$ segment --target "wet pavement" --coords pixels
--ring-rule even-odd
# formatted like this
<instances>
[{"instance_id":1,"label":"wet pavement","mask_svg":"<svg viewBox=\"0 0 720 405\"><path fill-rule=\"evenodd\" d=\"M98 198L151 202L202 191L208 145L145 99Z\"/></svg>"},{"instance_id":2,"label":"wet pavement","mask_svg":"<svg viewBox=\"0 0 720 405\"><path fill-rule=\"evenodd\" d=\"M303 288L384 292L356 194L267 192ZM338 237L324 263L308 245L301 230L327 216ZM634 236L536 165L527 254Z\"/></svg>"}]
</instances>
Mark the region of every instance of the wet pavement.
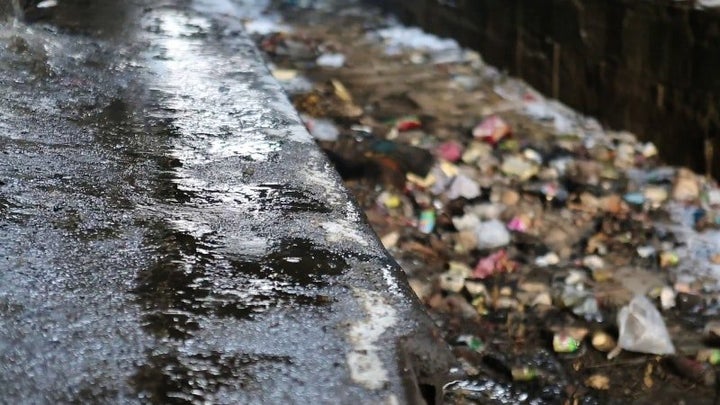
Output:
<instances>
[{"instance_id":1,"label":"wet pavement","mask_svg":"<svg viewBox=\"0 0 720 405\"><path fill-rule=\"evenodd\" d=\"M0 25L0 264L0 403L403 403L439 392L437 377L449 368L443 345L432 345L432 326L419 310L399 268L386 253L343 188L331 165L316 147L274 79L270 77L254 45L244 33L242 19L257 16L264 4L223 1L94 1L66 0L22 23L8 16Z\"/></svg>"}]
</instances>

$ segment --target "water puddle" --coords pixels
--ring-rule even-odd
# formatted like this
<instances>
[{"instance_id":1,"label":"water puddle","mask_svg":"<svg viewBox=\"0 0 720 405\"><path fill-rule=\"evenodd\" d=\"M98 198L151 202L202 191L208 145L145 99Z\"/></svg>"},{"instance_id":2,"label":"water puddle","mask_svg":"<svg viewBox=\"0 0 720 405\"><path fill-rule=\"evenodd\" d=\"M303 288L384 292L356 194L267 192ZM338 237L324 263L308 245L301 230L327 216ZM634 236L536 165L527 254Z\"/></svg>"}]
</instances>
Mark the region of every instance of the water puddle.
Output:
<instances>
[{"instance_id":1,"label":"water puddle","mask_svg":"<svg viewBox=\"0 0 720 405\"><path fill-rule=\"evenodd\" d=\"M346 260L339 254L319 247L307 239L295 238L291 239L281 239L278 244L272 247L270 252L262 257L238 259L232 261L235 269L243 273L247 276L261 276L267 280L275 280L292 285L303 286L320 286L325 285L330 281L330 277L341 275L347 268Z\"/></svg>"},{"instance_id":2,"label":"water puddle","mask_svg":"<svg viewBox=\"0 0 720 405\"><path fill-rule=\"evenodd\" d=\"M268 251L265 255L249 256L226 255L222 253L221 238L207 228L181 230L160 225L154 243L160 253L155 264L140 273L135 291L139 302L147 312L144 321L145 328L156 336L177 339L188 339L199 329L205 316L248 319L259 313L290 306L317 305L329 304L332 300L318 291L334 276L341 274L347 267L346 261L338 254L316 247L312 242L302 239L281 240L267 247Z\"/></svg>"},{"instance_id":3,"label":"water puddle","mask_svg":"<svg viewBox=\"0 0 720 405\"><path fill-rule=\"evenodd\" d=\"M189 355L172 350L151 354L147 363L140 367L130 381L139 393L142 401L153 404L184 403L212 403L213 395L225 388L233 390L251 391L261 389L260 383L254 377L256 373L264 373L279 372L283 365L289 363L290 359L286 357L254 354L232 355L215 352L201 353Z\"/></svg>"},{"instance_id":4,"label":"water puddle","mask_svg":"<svg viewBox=\"0 0 720 405\"><path fill-rule=\"evenodd\" d=\"M234 185L220 185L221 189L213 189L211 185L197 179L168 177L173 186L169 187L173 200L185 202L192 206L209 208L214 206L219 208L240 210L244 213L251 214L265 214L272 213L284 215L302 212L326 213L331 211L324 203L307 192L285 184Z\"/></svg>"}]
</instances>

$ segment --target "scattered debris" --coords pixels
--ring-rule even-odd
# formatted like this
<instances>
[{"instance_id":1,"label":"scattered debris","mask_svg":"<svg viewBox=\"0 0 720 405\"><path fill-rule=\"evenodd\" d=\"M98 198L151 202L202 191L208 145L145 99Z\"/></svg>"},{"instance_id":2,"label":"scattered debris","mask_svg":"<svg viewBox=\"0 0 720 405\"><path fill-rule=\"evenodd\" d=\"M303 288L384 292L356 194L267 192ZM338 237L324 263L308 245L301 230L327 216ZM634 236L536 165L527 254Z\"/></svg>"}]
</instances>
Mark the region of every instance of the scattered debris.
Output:
<instances>
[{"instance_id":1,"label":"scattered debris","mask_svg":"<svg viewBox=\"0 0 720 405\"><path fill-rule=\"evenodd\" d=\"M706 321L720 310L720 189L715 182L684 168L660 166L658 146L638 141L631 133L610 131L483 63L480 57L456 44L370 13L319 7L292 2L294 26L287 30L257 34L260 45L268 53L277 79L289 83L306 77L314 80L313 88L291 95L309 130L337 168L383 242L407 272L411 286L452 345L468 377L446 385L445 392L455 398L473 398L483 404L493 390L519 393L503 403L532 402L523 387L532 384L558 394L535 402L573 403L562 390L601 391L616 403L633 403L635 387L654 392L664 389L668 376L704 384L720 359L720 327ZM693 358L671 356L687 338L706 346L690 352ZM636 356L640 368L624 369L625 356ZM324 24L301 23L306 16L310 22L319 14ZM708 324L704 330L692 330L687 324ZM602 366L602 373L584 372ZM622 350L636 352L616 358ZM356 43L352 49L337 44Z\"/></svg>"}]
</instances>

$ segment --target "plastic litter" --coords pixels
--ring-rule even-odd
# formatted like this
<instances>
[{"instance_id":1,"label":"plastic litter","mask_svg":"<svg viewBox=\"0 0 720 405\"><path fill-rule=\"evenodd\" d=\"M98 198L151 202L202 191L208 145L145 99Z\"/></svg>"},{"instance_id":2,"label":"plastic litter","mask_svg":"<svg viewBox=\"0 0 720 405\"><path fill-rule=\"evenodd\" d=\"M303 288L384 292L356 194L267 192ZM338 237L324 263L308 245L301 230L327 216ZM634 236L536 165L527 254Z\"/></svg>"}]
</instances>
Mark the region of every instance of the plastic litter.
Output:
<instances>
[{"instance_id":1,"label":"plastic litter","mask_svg":"<svg viewBox=\"0 0 720 405\"><path fill-rule=\"evenodd\" d=\"M585 257L584 257L582 262L583 266L584 266L592 270L601 269L605 267L605 262L600 256L596 255L590 255Z\"/></svg>"},{"instance_id":2,"label":"plastic litter","mask_svg":"<svg viewBox=\"0 0 720 405\"><path fill-rule=\"evenodd\" d=\"M553 338L553 348L555 352L560 353L573 353L577 351L580 347L581 343L577 340L567 334L563 333L556 333Z\"/></svg>"},{"instance_id":3,"label":"plastic litter","mask_svg":"<svg viewBox=\"0 0 720 405\"><path fill-rule=\"evenodd\" d=\"M550 183L545 183L539 188L540 193L544 196L546 200L551 201L558 201L562 203L566 201L568 197L568 193L566 189L557 183L552 182Z\"/></svg>"},{"instance_id":4,"label":"plastic litter","mask_svg":"<svg viewBox=\"0 0 720 405\"><path fill-rule=\"evenodd\" d=\"M274 78L275 78L279 81L289 81L294 79L298 77L298 71L293 69L273 69L271 72Z\"/></svg>"},{"instance_id":5,"label":"plastic litter","mask_svg":"<svg viewBox=\"0 0 720 405\"><path fill-rule=\"evenodd\" d=\"M461 174L455 177L447 191L446 196L450 199L465 198L469 200L479 197L481 194L481 190L477 182L467 176Z\"/></svg>"},{"instance_id":6,"label":"plastic litter","mask_svg":"<svg viewBox=\"0 0 720 405\"><path fill-rule=\"evenodd\" d=\"M401 132L419 129L422 127L422 123L418 117L414 116L406 116L408 117L403 117L396 120L395 125L396 129Z\"/></svg>"},{"instance_id":7,"label":"plastic litter","mask_svg":"<svg viewBox=\"0 0 720 405\"><path fill-rule=\"evenodd\" d=\"M485 343L481 339L476 336L472 335L460 335L456 340L457 343L463 344L467 346L474 351L479 352L477 353L482 353L485 347Z\"/></svg>"},{"instance_id":8,"label":"plastic litter","mask_svg":"<svg viewBox=\"0 0 720 405\"><path fill-rule=\"evenodd\" d=\"M720 205L720 189L712 189L710 190L709 190L704 194L703 199L706 204L711 207L715 207Z\"/></svg>"},{"instance_id":9,"label":"plastic litter","mask_svg":"<svg viewBox=\"0 0 720 405\"><path fill-rule=\"evenodd\" d=\"M533 380L537 378L539 374L537 369L530 367L517 367L511 369L511 374L514 381L529 381Z\"/></svg>"},{"instance_id":10,"label":"plastic litter","mask_svg":"<svg viewBox=\"0 0 720 405\"><path fill-rule=\"evenodd\" d=\"M716 348L712 348L710 349L703 349L697 352L696 360L700 362L706 362L712 365L716 365L720 364L720 349Z\"/></svg>"},{"instance_id":11,"label":"plastic litter","mask_svg":"<svg viewBox=\"0 0 720 405\"><path fill-rule=\"evenodd\" d=\"M720 0L697 0L696 3L698 7L705 8L709 8L720 7Z\"/></svg>"},{"instance_id":12,"label":"plastic litter","mask_svg":"<svg viewBox=\"0 0 720 405\"><path fill-rule=\"evenodd\" d=\"M474 297L482 296L483 297L487 297L488 294L487 289L483 283L474 281L466 280L465 287L469 294Z\"/></svg>"},{"instance_id":13,"label":"plastic litter","mask_svg":"<svg viewBox=\"0 0 720 405\"><path fill-rule=\"evenodd\" d=\"M517 177L521 181L526 181L538 173L539 169L536 163L529 161L523 157L519 156L510 156L505 158L502 164L501 169L504 174Z\"/></svg>"},{"instance_id":14,"label":"plastic litter","mask_svg":"<svg viewBox=\"0 0 720 405\"><path fill-rule=\"evenodd\" d=\"M435 228L436 218L435 210L429 209L421 212L419 221L418 228L421 233L427 234L432 233Z\"/></svg>"},{"instance_id":15,"label":"plastic litter","mask_svg":"<svg viewBox=\"0 0 720 405\"><path fill-rule=\"evenodd\" d=\"M660 292L660 301L662 310L667 310L676 307L676 294L673 288L668 286L664 286Z\"/></svg>"},{"instance_id":16,"label":"plastic litter","mask_svg":"<svg viewBox=\"0 0 720 405\"><path fill-rule=\"evenodd\" d=\"M386 53L393 55L398 53L405 49L413 49L431 52L438 52L450 49L458 49L459 46L455 40L440 38L434 35L428 34L422 30L416 27L393 26L388 28L382 29L375 32L374 35L377 35L387 44Z\"/></svg>"},{"instance_id":17,"label":"plastic litter","mask_svg":"<svg viewBox=\"0 0 720 405\"><path fill-rule=\"evenodd\" d=\"M44 0L40 2L35 6L39 9L47 8L51 8L56 6L58 5L58 1L56 0Z\"/></svg>"},{"instance_id":18,"label":"plastic litter","mask_svg":"<svg viewBox=\"0 0 720 405\"><path fill-rule=\"evenodd\" d=\"M339 99L346 103L352 103L353 99L351 94L342 82L336 79L331 79L331 83L333 87L334 93Z\"/></svg>"},{"instance_id":19,"label":"plastic litter","mask_svg":"<svg viewBox=\"0 0 720 405\"><path fill-rule=\"evenodd\" d=\"M652 246L641 246L636 248L636 250L638 254L641 258L647 258L655 254L656 253L656 249Z\"/></svg>"},{"instance_id":20,"label":"plastic litter","mask_svg":"<svg viewBox=\"0 0 720 405\"><path fill-rule=\"evenodd\" d=\"M467 164L473 164L477 162L482 159L488 158L492 152L492 147L485 143L476 142L472 142L465 150L462 156L462 161Z\"/></svg>"},{"instance_id":21,"label":"plastic litter","mask_svg":"<svg viewBox=\"0 0 720 405\"><path fill-rule=\"evenodd\" d=\"M345 55L338 53L327 53L323 54L317 58L316 63L318 66L330 68L338 68L342 67L345 63L346 58Z\"/></svg>"},{"instance_id":22,"label":"plastic litter","mask_svg":"<svg viewBox=\"0 0 720 405\"><path fill-rule=\"evenodd\" d=\"M662 316L651 302L645 296L639 295L633 298L629 304L621 309L618 315L617 319L619 330L618 347L624 350L661 355L664 354L674 354L675 350L664 322Z\"/></svg>"},{"instance_id":23,"label":"plastic litter","mask_svg":"<svg viewBox=\"0 0 720 405\"><path fill-rule=\"evenodd\" d=\"M441 289L446 291L455 292L460 292L464 287L465 283L465 279L471 276L471 271L469 268L461 266L451 266L449 270L441 274L439 280Z\"/></svg>"},{"instance_id":24,"label":"plastic litter","mask_svg":"<svg viewBox=\"0 0 720 405\"><path fill-rule=\"evenodd\" d=\"M332 121L325 119L317 119L304 116L303 119L310 133L316 140L321 141L333 142L338 140L339 134L339 130Z\"/></svg>"},{"instance_id":25,"label":"plastic litter","mask_svg":"<svg viewBox=\"0 0 720 405\"><path fill-rule=\"evenodd\" d=\"M530 219L523 215L513 217L508 223L507 226L508 230L519 232L527 232L530 226L529 227Z\"/></svg>"},{"instance_id":26,"label":"plastic litter","mask_svg":"<svg viewBox=\"0 0 720 405\"><path fill-rule=\"evenodd\" d=\"M586 294L584 297L577 305L573 306L572 311L576 315L584 317L588 321L598 322L602 322L603 316L600 311L599 304L596 298L590 294Z\"/></svg>"},{"instance_id":27,"label":"plastic litter","mask_svg":"<svg viewBox=\"0 0 720 405\"><path fill-rule=\"evenodd\" d=\"M665 251L660 253L660 257L659 258L660 262L660 266L664 268L677 265L679 262L679 258L678 253Z\"/></svg>"},{"instance_id":28,"label":"plastic litter","mask_svg":"<svg viewBox=\"0 0 720 405\"><path fill-rule=\"evenodd\" d=\"M400 233L396 231L388 233L381 238L381 242L386 249L390 249L395 247L397 244L400 238Z\"/></svg>"},{"instance_id":29,"label":"plastic litter","mask_svg":"<svg viewBox=\"0 0 720 405\"><path fill-rule=\"evenodd\" d=\"M636 192L634 193L628 193L623 196L623 199L628 203L632 205L642 205L645 203L646 199L643 193L640 193Z\"/></svg>"},{"instance_id":30,"label":"plastic litter","mask_svg":"<svg viewBox=\"0 0 720 405\"><path fill-rule=\"evenodd\" d=\"M495 219L478 223L474 228L474 232L477 238L477 249L492 249L502 247L508 245L511 239L511 235L504 224L498 220Z\"/></svg>"},{"instance_id":31,"label":"plastic litter","mask_svg":"<svg viewBox=\"0 0 720 405\"><path fill-rule=\"evenodd\" d=\"M657 186L647 186L643 192L643 196L653 204L656 206L658 206L663 203L668 199L669 195L667 190L665 187Z\"/></svg>"},{"instance_id":32,"label":"plastic litter","mask_svg":"<svg viewBox=\"0 0 720 405\"><path fill-rule=\"evenodd\" d=\"M536 151L528 148L528 149L523 150L523 157L528 160L540 165L543 163L543 159L539 152Z\"/></svg>"},{"instance_id":33,"label":"plastic litter","mask_svg":"<svg viewBox=\"0 0 720 405\"><path fill-rule=\"evenodd\" d=\"M658 155L659 152L656 146L651 142L648 142L643 145L642 144L641 153L645 158L650 158Z\"/></svg>"},{"instance_id":34,"label":"plastic litter","mask_svg":"<svg viewBox=\"0 0 720 405\"><path fill-rule=\"evenodd\" d=\"M460 143L452 141L448 141L441 144L436 148L436 152L439 157L445 160L453 163L457 162L462 158L463 154L463 147Z\"/></svg>"},{"instance_id":35,"label":"plastic litter","mask_svg":"<svg viewBox=\"0 0 720 405\"><path fill-rule=\"evenodd\" d=\"M479 260L473 272L473 277L477 278L484 279L496 274L504 272L513 272L517 267L517 263L509 259L505 250L501 250L499 251Z\"/></svg>"},{"instance_id":36,"label":"plastic litter","mask_svg":"<svg viewBox=\"0 0 720 405\"><path fill-rule=\"evenodd\" d=\"M700 187L696 175L691 171L682 167L678 172L673 187L672 196L676 201L687 202L698 199L700 195Z\"/></svg>"},{"instance_id":37,"label":"plastic litter","mask_svg":"<svg viewBox=\"0 0 720 405\"><path fill-rule=\"evenodd\" d=\"M396 209L402 206L403 202L400 196L396 194L388 192L382 192L378 197L378 203L388 209Z\"/></svg>"},{"instance_id":38,"label":"plastic litter","mask_svg":"<svg viewBox=\"0 0 720 405\"><path fill-rule=\"evenodd\" d=\"M472 133L475 138L486 142L491 145L496 145L503 139L511 135L511 128L503 119L498 116L489 116L473 129Z\"/></svg>"},{"instance_id":39,"label":"plastic litter","mask_svg":"<svg viewBox=\"0 0 720 405\"><path fill-rule=\"evenodd\" d=\"M546 267L558 264L560 260L559 256L554 252L550 252L546 254L535 259L535 264L540 267Z\"/></svg>"},{"instance_id":40,"label":"plastic litter","mask_svg":"<svg viewBox=\"0 0 720 405\"><path fill-rule=\"evenodd\" d=\"M469 213L459 217L453 217L452 220L453 226L459 231L469 231L474 230L481 225L481 220L475 215Z\"/></svg>"},{"instance_id":41,"label":"plastic litter","mask_svg":"<svg viewBox=\"0 0 720 405\"><path fill-rule=\"evenodd\" d=\"M441 274L439 280L441 290L458 293L462 290L464 286L464 277L457 274L447 273Z\"/></svg>"}]
</instances>

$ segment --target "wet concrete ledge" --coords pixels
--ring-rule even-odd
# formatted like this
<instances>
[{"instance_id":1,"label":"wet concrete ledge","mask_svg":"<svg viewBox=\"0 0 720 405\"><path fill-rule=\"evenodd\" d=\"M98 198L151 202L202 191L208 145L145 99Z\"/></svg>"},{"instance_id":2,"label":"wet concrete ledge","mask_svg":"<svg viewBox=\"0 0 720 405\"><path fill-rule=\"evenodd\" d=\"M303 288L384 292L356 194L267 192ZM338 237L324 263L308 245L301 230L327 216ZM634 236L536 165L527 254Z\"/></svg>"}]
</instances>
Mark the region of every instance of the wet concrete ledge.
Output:
<instances>
[{"instance_id":1,"label":"wet concrete ledge","mask_svg":"<svg viewBox=\"0 0 720 405\"><path fill-rule=\"evenodd\" d=\"M436 338L434 326L419 306L400 269L380 244L324 155L320 152L242 28L241 18L254 8L241 2L64 0L44 20L30 24L6 19L0 23L0 234L0 392L7 403L333 403L418 403L437 400L451 357Z\"/></svg>"},{"instance_id":2,"label":"wet concrete ledge","mask_svg":"<svg viewBox=\"0 0 720 405\"><path fill-rule=\"evenodd\" d=\"M703 173L710 165L715 176L720 176L720 99L720 16L718 10L693 8L690 2L658 0L639 1L631 0L462 0L450 1L428 0L410 1L402 0L370 1L395 12L407 23L419 25L437 34L455 38L464 45L478 50L486 61L526 80L544 94L557 98L578 110L596 117L612 128L632 130L642 138L659 144L662 156L670 163L689 166ZM714 156L710 161L705 158L706 142L714 146L709 152Z\"/></svg>"}]
</instances>

